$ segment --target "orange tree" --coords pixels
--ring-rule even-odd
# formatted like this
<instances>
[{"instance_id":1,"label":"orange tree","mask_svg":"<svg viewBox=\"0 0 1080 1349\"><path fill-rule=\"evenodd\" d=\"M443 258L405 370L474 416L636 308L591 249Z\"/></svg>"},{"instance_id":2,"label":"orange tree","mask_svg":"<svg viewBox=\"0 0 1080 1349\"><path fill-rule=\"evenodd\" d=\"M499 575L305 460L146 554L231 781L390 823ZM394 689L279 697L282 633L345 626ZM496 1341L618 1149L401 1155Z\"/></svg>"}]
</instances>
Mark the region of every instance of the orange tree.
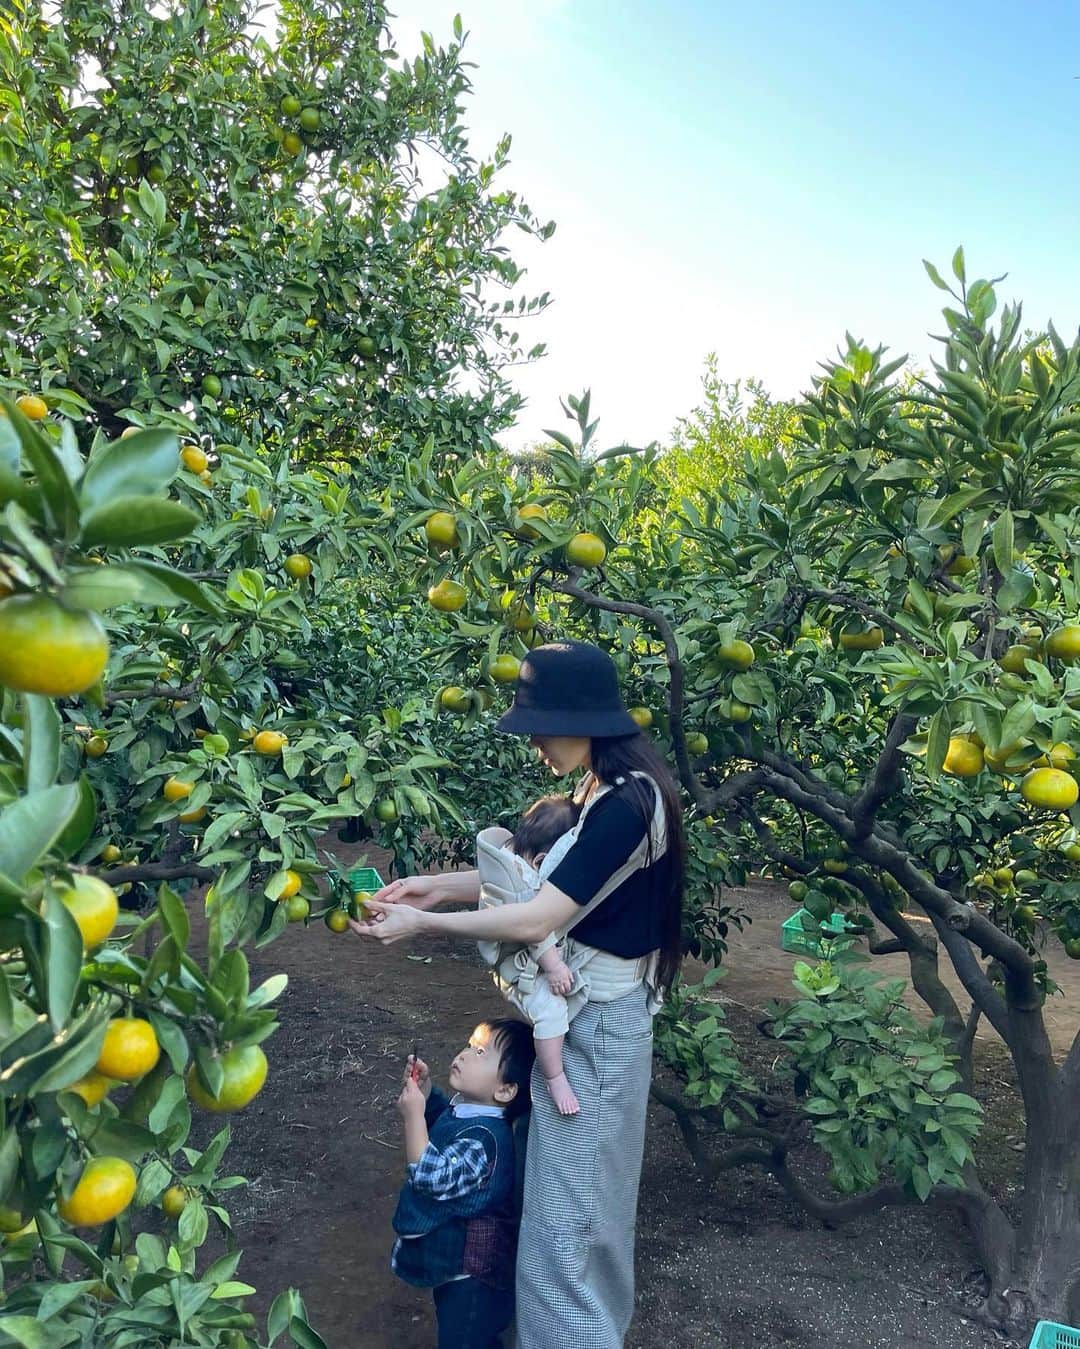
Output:
<instances>
[{"instance_id":1,"label":"orange tree","mask_svg":"<svg viewBox=\"0 0 1080 1349\"><path fill-rule=\"evenodd\" d=\"M274 38L257 36L250 3L157 9L69 0L57 6L25 5L0 20L1 321L8 413L0 462L0 583L5 801L0 831L25 840L0 868L19 927L6 930L4 962L28 1011L4 1022L4 1066L71 1040L93 1071L107 1018L149 1024L161 1053L152 1068L146 1026L118 1027L135 1087L116 1109L97 1070L74 1103L59 1076L19 1076L20 1098L4 1120L0 1204L39 1227L3 1250L18 1265L4 1330L30 1336L29 1319L50 1320L57 1343L124 1333L249 1343L232 1256L187 1292L208 1212L227 1222L217 1174L226 1135L187 1161L182 1071L194 1101L238 1107L265 1071L257 1051L280 980L249 992L243 944L322 915L340 932L341 887L324 894L322 836L336 822L389 845L408 866L433 824L465 831L466 819L443 791L415 604L394 573L395 505L389 489L424 454L448 465L483 449L516 408L502 369L522 354L514 319L542 303L502 297L520 276L500 239L508 224L546 234L515 195L494 185L509 145L478 163L464 142L460 104L467 87L459 40L405 63L395 54L380 4L282 4ZM137 1255L152 1284L97 1264L112 1250L111 1225L94 1248L66 1231L87 1212L68 1192L84 1147L139 1167L135 1199L182 1211L177 1248L118 1219L122 1255ZM111 938L91 962L75 961L71 934L48 937L52 891L69 877L92 932L102 933L113 891L135 912L136 946ZM205 975L183 954L192 889L204 886L212 945ZM268 1333L316 1344L296 1295L284 1295L272 1310ZM27 1277L41 1255L58 1281L65 1250L88 1267L95 1289ZM129 1177L122 1165L94 1180L121 1197ZM87 1308L101 1278L117 1306ZM53 994L49 941L65 953Z\"/></svg>"},{"instance_id":2,"label":"orange tree","mask_svg":"<svg viewBox=\"0 0 1080 1349\"><path fill-rule=\"evenodd\" d=\"M596 449L588 396L567 403L576 437L553 431L546 472L536 475L488 461L446 473L434 466L405 493L417 513L402 522L400 551L421 563L446 629L447 681L482 711L472 687L503 676L536 640L563 634L589 635L611 650L643 724L667 743L687 794L692 837L711 833L713 878L764 865L787 874L810 937L840 932L822 963L795 965L796 999L767 1020L796 1093L780 1101L743 1073L719 1008L699 989L679 989L661 1026L660 1046L685 1079L682 1092L657 1091L674 1111L695 1159L710 1175L737 1163L760 1165L824 1221L841 1221L886 1205L920 1201L954 1206L968 1218L990 1281L989 1314L1015 1327L1034 1314L1076 1319L1079 1172L1072 1125L1080 1105L1080 1040L1057 1062L1048 1035L1043 1004L1057 993L1043 953L1080 956L1080 835L1074 757L1080 744L1080 535L1077 531L1080 349L1049 332L1023 337L1018 306L1005 307L996 328L993 284L968 280L958 251L942 357L928 376L901 375L902 363L854 342L820 379L771 449L757 446L727 490L674 502L656 450ZM1023 1190L1010 1216L980 1182L972 1148L981 1112L970 1091L973 1035L985 1019L1010 1049L1027 1115ZM902 1004L902 981L881 981L857 949L865 941L869 954L903 953L931 1021L918 1021ZM793 1172L788 1153L807 1134L827 1153L835 1196L823 1195ZM728 917L713 895L692 903L688 946L711 918L721 940ZM453 517L454 530L432 567L423 524L436 511ZM711 1153L699 1129L701 1119L723 1124L739 1141L728 1152ZM962 1003L941 974L946 961L968 995Z\"/></svg>"},{"instance_id":3,"label":"orange tree","mask_svg":"<svg viewBox=\"0 0 1080 1349\"><path fill-rule=\"evenodd\" d=\"M0 1325L9 1342L22 1344L190 1342L252 1345L255 1321L242 1302L253 1289L235 1278L240 1252L231 1251L200 1270L196 1260L212 1219L231 1236L223 1195L242 1180L218 1174L230 1129L219 1131L202 1153L186 1146L193 1119L188 1097L212 1113L238 1111L260 1091L268 1070L262 1043L277 1027L271 1005L286 984L280 975L251 990L245 956L231 941L223 908L211 906L207 963L202 967L189 952L190 921L179 895L164 882L142 916L121 919L116 892L100 874L98 797L74 750L58 707L100 706L110 644L102 618L120 598L159 614L184 603L212 613L215 601L197 582L137 547L152 528L158 541L181 539L195 526L198 515L167 492L181 467L174 434L155 430L111 442L98 432L84 450L70 424L50 434L35 427L12 401L3 398L0 425L2 588L0 611L0 1071L4 1086L0 1133L0 1266L5 1304ZM271 1341L288 1328L298 1343L319 1344L296 1293L277 1299L268 1331ZM129 504L123 516L110 509L116 495Z\"/></svg>"}]
</instances>

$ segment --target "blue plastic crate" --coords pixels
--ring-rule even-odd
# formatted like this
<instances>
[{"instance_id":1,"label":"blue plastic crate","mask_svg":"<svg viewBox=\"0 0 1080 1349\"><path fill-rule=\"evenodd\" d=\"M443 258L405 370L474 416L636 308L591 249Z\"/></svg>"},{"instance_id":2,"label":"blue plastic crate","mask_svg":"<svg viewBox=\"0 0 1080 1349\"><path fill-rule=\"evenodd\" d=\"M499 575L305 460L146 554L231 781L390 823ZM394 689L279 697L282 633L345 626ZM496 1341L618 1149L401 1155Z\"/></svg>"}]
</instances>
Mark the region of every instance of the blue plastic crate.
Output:
<instances>
[{"instance_id":1,"label":"blue plastic crate","mask_svg":"<svg viewBox=\"0 0 1080 1349\"><path fill-rule=\"evenodd\" d=\"M1040 1320L1035 1329L1029 1345L1029 1349L1080 1349L1080 1329Z\"/></svg>"}]
</instances>

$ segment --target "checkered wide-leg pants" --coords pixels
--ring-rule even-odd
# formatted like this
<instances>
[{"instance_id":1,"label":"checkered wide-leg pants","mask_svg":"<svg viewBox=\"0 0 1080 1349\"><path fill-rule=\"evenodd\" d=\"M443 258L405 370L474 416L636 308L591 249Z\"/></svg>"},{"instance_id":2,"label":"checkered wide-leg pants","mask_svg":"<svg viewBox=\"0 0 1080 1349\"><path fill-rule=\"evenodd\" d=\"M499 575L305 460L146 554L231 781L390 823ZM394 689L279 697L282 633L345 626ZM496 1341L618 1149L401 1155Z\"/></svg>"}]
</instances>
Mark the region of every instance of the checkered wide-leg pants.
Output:
<instances>
[{"instance_id":1,"label":"checkered wide-leg pants","mask_svg":"<svg viewBox=\"0 0 1080 1349\"><path fill-rule=\"evenodd\" d=\"M529 1131L517 1273L517 1349L621 1349L633 1313L635 1221L652 1059L652 1020L647 1011L644 985L616 1001L587 1004L571 1024L564 1048L565 1071L582 1107L579 1116L563 1117L554 1108L537 1064L532 1081L532 1117Z\"/></svg>"}]
</instances>

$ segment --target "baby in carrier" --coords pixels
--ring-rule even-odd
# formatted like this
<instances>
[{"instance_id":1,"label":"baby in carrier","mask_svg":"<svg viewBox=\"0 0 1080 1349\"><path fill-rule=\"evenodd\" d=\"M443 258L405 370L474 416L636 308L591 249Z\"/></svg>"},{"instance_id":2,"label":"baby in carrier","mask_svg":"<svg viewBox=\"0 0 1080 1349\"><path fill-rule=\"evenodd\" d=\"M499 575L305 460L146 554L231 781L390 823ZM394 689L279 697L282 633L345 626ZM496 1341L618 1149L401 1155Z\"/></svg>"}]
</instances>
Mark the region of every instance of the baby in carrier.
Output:
<instances>
[{"instance_id":1,"label":"baby in carrier","mask_svg":"<svg viewBox=\"0 0 1080 1349\"><path fill-rule=\"evenodd\" d=\"M575 976L563 957L560 933L551 934L537 945L522 947L490 942L479 942L480 954L495 970L496 981L503 993L532 1023L537 1058L555 1107L564 1115L578 1114L579 1105L564 1071L562 1053L570 1018L566 995L572 992ZM542 797L527 808L513 833L499 827L482 830L477 839L477 860L481 884L480 907L531 900L574 841L573 831L581 813L581 805L565 795Z\"/></svg>"}]
</instances>

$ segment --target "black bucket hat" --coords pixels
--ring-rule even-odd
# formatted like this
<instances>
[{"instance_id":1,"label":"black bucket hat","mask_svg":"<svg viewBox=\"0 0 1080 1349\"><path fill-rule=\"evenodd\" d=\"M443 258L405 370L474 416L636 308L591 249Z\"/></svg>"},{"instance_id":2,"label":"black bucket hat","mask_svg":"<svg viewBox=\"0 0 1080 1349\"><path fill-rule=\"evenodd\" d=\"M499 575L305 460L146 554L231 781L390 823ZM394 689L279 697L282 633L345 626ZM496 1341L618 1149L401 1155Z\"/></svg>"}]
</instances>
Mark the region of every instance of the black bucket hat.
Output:
<instances>
[{"instance_id":1,"label":"black bucket hat","mask_svg":"<svg viewBox=\"0 0 1080 1349\"><path fill-rule=\"evenodd\" d=\"M565 641L543 645L533 649L521 664L513 704L496 724L498 730L515 734L561 736L615 737L639 734L641 730L627 712L620 695L615 665L608 655L596 646L583 642Z\"/></svg>"}]
</instances>

